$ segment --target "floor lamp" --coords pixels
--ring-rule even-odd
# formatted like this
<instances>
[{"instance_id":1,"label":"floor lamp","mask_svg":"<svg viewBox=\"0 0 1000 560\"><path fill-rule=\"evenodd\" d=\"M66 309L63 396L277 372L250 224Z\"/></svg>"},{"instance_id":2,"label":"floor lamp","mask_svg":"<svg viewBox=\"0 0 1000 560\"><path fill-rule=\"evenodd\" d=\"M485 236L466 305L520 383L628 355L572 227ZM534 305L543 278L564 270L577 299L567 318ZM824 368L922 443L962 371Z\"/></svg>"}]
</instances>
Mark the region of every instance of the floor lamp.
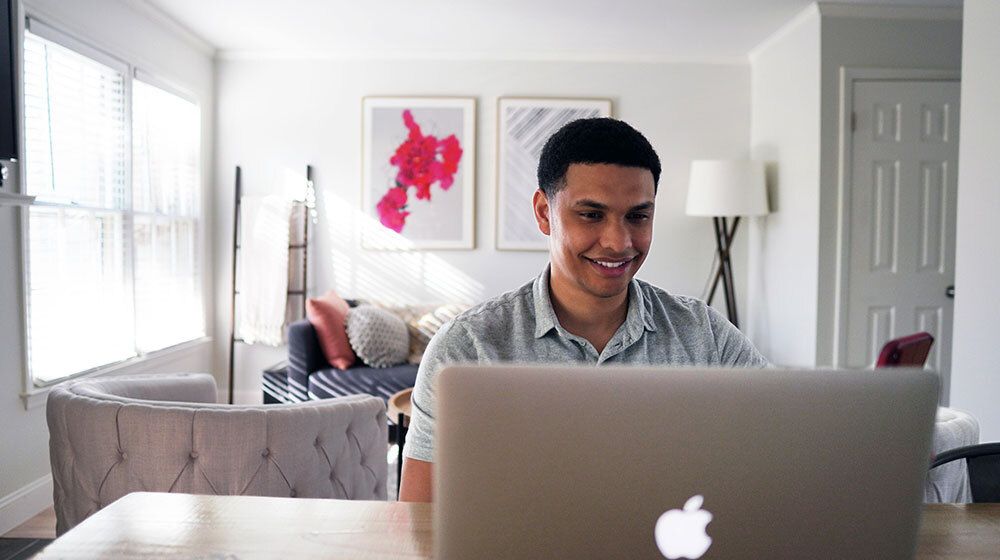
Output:
<instances>
[{"instance_id":1,"label":"floor lamp","mask_svg":"<svg viewBox=\"0 0 1000 560\"><path fill-rule=\"evenodd\" d=\"M768 206L763 163L747 160L694 160L691 165L690 178L686 208L686 215L713 218L717 250L717 263L711 273L711 285L707 301L711 305L717 287L721 281L726 302L726 307L729 320L739 328L730 250L737 227L742 216L760 216L768 213ZM731 225L727 218L732 218Z\"/></svg>"}]
</instances>

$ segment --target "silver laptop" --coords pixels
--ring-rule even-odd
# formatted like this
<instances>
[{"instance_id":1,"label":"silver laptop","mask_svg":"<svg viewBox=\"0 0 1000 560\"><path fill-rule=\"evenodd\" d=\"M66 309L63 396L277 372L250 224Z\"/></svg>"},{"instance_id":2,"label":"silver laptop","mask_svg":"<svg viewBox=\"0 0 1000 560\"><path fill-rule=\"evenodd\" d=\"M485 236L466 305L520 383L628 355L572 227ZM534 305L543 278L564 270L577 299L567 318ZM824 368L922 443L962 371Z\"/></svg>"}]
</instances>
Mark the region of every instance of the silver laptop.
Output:
<instances>
[{"instance_id":1,"label":"silver laptop","mask_svg":"<svg viewBox=\"0 0 1000 560\"><path fill-rule=\"evenodd\" d=\"M910 558L914 553L938 391L937 375L922 370L834 371L511 366L464 366L445 369L439 376L434 499L435 557L441 560L476 558L881 558Z\"/></svg>"}]
</instances>

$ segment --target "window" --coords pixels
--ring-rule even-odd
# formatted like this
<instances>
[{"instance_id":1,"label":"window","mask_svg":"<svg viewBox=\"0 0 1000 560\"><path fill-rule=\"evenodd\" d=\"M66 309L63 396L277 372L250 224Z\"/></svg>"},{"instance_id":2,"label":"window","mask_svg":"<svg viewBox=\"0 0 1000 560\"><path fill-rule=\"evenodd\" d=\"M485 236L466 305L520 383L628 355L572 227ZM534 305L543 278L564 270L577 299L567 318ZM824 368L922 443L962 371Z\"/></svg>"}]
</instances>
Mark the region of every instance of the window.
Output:
<instances>
[{"instance_id":1,"label":"window","mask_svg":"<svg viewBox=\"0 0 1000 560\"><path fill-rule=\"evenodd\" d=\"M136 79L133 90L133 147L132 186L135 256L134 274L136 342L138 351L149 352L201 336L204 332L198 252L200 198L199 179L199 111L193 103Z\"/></svg>"},{"instance_id":2,"label":"window","mask_svg":"<svg viewBox=\"0 0 1000 560\"><path fill-rule=\"evenodd\" d=\"M24 41L24 89L25 180L28 194L38 196L28 213L27 243L28 361L35 384L42 384L204 336L200 265L199 109L193 102L132 77L127 65L77 43L32 20Z\"/></svg>"}]
</instances>

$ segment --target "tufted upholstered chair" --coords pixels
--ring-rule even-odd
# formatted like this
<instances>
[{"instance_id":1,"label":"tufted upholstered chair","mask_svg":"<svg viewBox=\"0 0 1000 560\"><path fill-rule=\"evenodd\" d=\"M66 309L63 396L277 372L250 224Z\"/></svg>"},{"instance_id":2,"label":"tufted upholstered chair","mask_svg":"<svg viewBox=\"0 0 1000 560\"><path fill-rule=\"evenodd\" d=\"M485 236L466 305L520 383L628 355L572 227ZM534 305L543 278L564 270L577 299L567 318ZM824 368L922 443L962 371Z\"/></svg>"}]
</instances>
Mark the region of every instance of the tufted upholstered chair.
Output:
<instances>
[{"instance_id":1,"label":"tufted upholstered chair","mask_svg":"<svg viewBox=\"0 0 1000 560\"><path fill-rule=\"evenodd\" d=\"M966 463L963 459L929 470L925 482L925 503L968 503L973 502ZM979 422L970 414L954 409L938 407L933 437L933 452L935 456L952 449L979 443Z\"/></svg>"},{"instance_id":2,"label":"tufted upholstered chair","mask_svg":"<svg viewBox=\"0 0 1000 560\"><path fill-rule=\"evenodd\" d=\"M244 406L216 404L216 384L208 374L159 374L71 381L53 388L46 403L58 535L62 534L93 513L132 491L176 492L202 494L385 500L387 476L387 428L384 403L376 397L363 395L293 404Z\"/></svg>"}]
</instances>

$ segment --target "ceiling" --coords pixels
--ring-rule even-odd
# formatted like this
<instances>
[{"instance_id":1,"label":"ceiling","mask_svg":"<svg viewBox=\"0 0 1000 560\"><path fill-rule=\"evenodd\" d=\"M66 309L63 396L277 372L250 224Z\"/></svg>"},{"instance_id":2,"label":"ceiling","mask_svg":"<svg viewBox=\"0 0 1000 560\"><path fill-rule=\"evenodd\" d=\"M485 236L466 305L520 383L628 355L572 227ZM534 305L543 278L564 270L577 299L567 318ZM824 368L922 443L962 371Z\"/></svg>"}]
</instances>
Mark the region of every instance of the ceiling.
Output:
<instances>
[{"instance_id":1,"label":"ceiling","mask_svg":"<svg viewBox=\"0 0 1000 560\"><path fill-rule=\"evenodd\" d=\"M809 0L340 0L129 0L134 4L164 15L214 47L221 56L354 57L424 57L447 56L610 59L738 60L810 4ZM848 0L850 4L911 5L960 8L963 0Z\"/></svg>"}]
</instances>

